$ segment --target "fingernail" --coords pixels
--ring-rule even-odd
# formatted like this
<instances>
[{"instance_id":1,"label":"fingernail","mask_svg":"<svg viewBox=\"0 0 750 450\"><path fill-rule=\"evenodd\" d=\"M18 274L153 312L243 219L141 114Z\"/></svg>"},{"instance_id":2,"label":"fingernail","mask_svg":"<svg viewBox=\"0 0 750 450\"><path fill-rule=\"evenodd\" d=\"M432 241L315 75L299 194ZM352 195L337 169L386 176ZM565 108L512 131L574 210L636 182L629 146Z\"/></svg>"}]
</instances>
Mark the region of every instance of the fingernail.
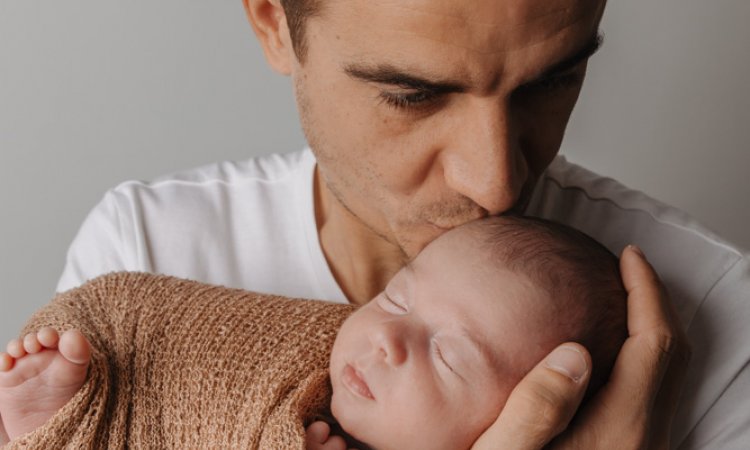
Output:
<instances>
[{"instance_id":1,"label":"fingernail","mask_svg":"<svg viewBox=\"0 0 750 450\"><path fill-rule=\"evenodd\" d=\"M546 359L545 364L548 368L568 377L575 382L579 382L584 375L588 372L588 365L586 360L581 352L573 347L563 345L554 350Z\"/></svg>"},{"instance_id":2,"label":"fingernail","mask_svg":"<svg viewBox=\"0 0 750 450\"><path fill-rule=\"evenodd\" d=\"M645 254L638 246L631 244L627 246L630 249L640 256L645 259Z\"/></svg>"}]
</instances>

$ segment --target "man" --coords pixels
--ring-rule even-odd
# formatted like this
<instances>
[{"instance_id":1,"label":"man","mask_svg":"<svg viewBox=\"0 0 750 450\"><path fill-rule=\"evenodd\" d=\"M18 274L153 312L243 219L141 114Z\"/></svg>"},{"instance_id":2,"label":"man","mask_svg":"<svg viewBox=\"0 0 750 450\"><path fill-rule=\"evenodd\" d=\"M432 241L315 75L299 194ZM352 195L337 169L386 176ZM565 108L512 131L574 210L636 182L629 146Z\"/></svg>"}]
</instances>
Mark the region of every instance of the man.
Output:
<instances>
[{"instance_id":1,"label":"man","mask_svg":"<svg viewBox=\"0 0 750 450\"><path fill-rule=\"evenodd\" d=\"M487 215L525 212L577 226L617 252L633 241L645 250L666 282L666 290L637 248L626 249L622 256L623 280L629 294L629 337L605 389L573 418L590 374L590 360L584 348L570 342L557 349L517 386L497 421L474 446L478 449L540 449L550 442L557 448L740 448L747 445L750 420L742 405L750 387L749 352L735 347L748 339L750 272L748 259L673 210L555 157L584 78L587 60L599 46L598 28L606 0L346 0L244 0L248 17L274 70L292 77L304 130L311 150L235 164L225 163L148 183L127 183L110 192L85 222L70 250L59 290L70 288L96 275L113 270L153 271L264 292L362 303L378 293L392 275L433 239L456 225ZM690 349L680 323L686 325L695 354L687 372ZM676 298L676 313L667 299L667 289Z\"/></svg>"}]
</instances>

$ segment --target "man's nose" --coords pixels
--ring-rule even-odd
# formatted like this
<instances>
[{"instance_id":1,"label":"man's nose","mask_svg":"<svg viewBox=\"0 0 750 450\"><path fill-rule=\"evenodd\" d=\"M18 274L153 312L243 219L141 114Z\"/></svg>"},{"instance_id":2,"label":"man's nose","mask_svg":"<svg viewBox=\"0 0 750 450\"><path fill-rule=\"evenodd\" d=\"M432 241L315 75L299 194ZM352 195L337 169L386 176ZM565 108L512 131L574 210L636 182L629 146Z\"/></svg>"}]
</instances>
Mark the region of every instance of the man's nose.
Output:
<instances>
[{"instance_id":1,"label":"man's nose","mask_svg":"<svg viewBox=\"0 0 750 450\"><path fill-rule=\"evenodd\" d=\"M500 214L512 208L518 200L528 176L528 167L521 148L518 128L509 113L508 106L498 102L487 101L483 98L483 104L476 103L462 111L462 117L458 119L441 155L445 180L448 187L468 198L492 215Z\"/></svg>"},{"instance_id":2,"label":"man's nose","mask_svg":"<svg viewBox=\"0 0 750 450\"><path fill-rule=\"evenodd\" d=\"M370 339L379 356L382 357L386 364L394 367L399 366L407 360L408 356L408 350L406 344L405 330L395 320L381 323L370 332Z\"/></svg>"}]
</instances>

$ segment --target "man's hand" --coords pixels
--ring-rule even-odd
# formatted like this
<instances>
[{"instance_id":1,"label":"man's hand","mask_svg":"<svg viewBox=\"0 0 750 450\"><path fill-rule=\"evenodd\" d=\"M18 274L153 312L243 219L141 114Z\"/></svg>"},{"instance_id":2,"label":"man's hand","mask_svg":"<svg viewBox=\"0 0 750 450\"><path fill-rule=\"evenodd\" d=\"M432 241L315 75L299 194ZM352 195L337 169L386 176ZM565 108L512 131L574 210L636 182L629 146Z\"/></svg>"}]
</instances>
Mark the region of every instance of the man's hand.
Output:
<instances>
[{"instance_id":1,"label":"man's hand","mask_svg":"<svg viewBox=\"0 0 750 450\"><path fill-rule=\"evenodd\" d=\"M471 450L496 450L501 449L528 450L545 448L565 449L668 449L672 421L690 354L688 342L664 288L653 269L638 248L628 246L621 256L621 269L624 285L628 293L628 324L629 336L618 356L609 381L577 415L575 421L571 422L587 386L590 374L590 356L580 345L570 343L561 345L531 371L514 389L498 419L475 443Z\"/></svg>"}]
</instances>

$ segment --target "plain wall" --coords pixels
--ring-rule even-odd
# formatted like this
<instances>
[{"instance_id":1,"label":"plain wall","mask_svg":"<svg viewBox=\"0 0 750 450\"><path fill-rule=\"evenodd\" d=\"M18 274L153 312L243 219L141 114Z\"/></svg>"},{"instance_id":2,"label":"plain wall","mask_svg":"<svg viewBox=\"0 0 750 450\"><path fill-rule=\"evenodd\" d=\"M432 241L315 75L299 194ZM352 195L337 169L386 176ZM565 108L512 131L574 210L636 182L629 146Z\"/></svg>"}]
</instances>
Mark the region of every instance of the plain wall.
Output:
<instances>
[{"instance_id":1,"label":"plain wall","mask_svg":"<svg viewBox=\"0 0 750 450\"><path fill-rule=\"evenodd\" d=\"M26 317L50 299L63 266L65 252L83 218L109 188L126 179L145 179L221 159L242 159L259 154L300 149L304 144L288 79L273 74L265 65L239 0L213 2L189 0L115 2L110 0L51 2L35 0L0 0L0 289L0 346L16 334ZM750 192L748 147L750 92L746 84L750 78L750 3L745 0L629 0L610 2L602 28L606 35L605 46L591 62L588 79L561 150L568 158L690 212L715 231L743 247L750 248Z\"/></svg>"}]
</instances>

